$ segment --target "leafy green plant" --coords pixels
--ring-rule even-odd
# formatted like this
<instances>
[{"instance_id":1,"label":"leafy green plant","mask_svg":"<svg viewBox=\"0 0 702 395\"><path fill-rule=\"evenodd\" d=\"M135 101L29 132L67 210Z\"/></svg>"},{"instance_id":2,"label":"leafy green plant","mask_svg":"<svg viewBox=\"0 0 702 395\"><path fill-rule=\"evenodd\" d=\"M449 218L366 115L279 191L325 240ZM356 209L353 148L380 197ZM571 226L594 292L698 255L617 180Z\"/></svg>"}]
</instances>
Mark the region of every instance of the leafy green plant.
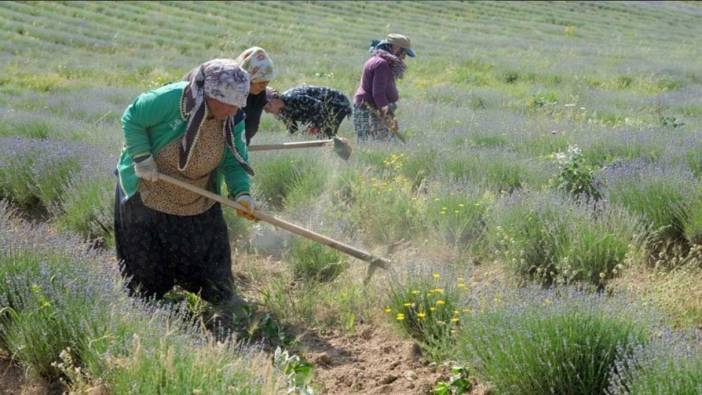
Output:
<instances>
[{"instance_id":1,"label":"leafy green plant","mask_svg":"<svg viewBox=\"0 0 702 395\"><path fill-rule=\"evenodd\" d=\"M601 194L593 183L593 169L586 164L581 149L576 145L568 147L567 151L558 153L555 156L559 171L558 175L555 182L558 189L577 196L584 196L591 199L598 200L601 198Z\"/></svg>"},{"instance_id":2,"label":"leafy green plant","mask_svg":"<svg viewBox=\"0 0 702 395\"><path fill-rule=\"evenodd\" d=\"M454 395L467 393L471 390L472 384L469 378L469 369L463 366L453 366L451 370L451 375L448 381L440 381L431 392L435 395Z\"/></svg>"},{"instance_id":3,"label":"leafy green plant","mask_svg":"<svg viewBox=\"0 0 702 395\"><path fill-rule=\"evenodd\" d=\"M273 359L273 363L276 368L281 371L286 378L288 383L288 393L297 393L303 395L313 395L315 391L309 386L313 377L313 366L311 363L304 361L297 355L292 355L286 350L277 347L274 353Z\"/></svg>"}]
</instances>

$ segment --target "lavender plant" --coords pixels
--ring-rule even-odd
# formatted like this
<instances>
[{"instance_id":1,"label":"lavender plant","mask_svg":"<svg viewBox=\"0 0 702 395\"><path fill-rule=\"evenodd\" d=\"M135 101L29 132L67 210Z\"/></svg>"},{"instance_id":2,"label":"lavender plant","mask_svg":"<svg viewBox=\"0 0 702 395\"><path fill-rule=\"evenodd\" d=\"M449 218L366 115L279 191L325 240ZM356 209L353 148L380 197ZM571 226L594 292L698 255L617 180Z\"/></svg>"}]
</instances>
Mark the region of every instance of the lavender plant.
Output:
<instances>
[{"instance_id":1,"label":"lavender plant","mask_svg":"<svg viewBox=\"0 0 702 395\"><path fill-rule=\"evenodd\" d=\"M636 219L622 210L605 204L592 205L573 201L554 193L522 193L507 197L497 203L488 219L488 242L497 257L501 258L511 269L523 279L533 279L545 285L583 281L600 286L621 271L628 257L633 258L640 255L645 234L644 230Z\"/></svg>"},{"instance_id":2,"label":"lavender plant","mask_svg":"<svg viewBox=\"0 0 702 395\"><path fill-rule=\"evenodd\" d=\"M259 393L269 378L254 374L248 369L262 362L255 354L232 343L209 343L179 307L173 308L130 299L124 291L121 278L115 266L107 263L109 259L78 240L59 235L45 227L34 227L15 218L5 203L0 206L0 304L4 307L0 316L0 338L4 348L8 349L21 364L50 379L64 378L69 389L86 389L100 383L119 393L193 392L218 393L232 392ZM276 384L268 381L273 392Z\"/></svg>"},{"instance_id":3,"label":"lavender plant","mask_svg":"<svg viewBox=\"0 0 702 395\"><path fill-rule=\"evenodd\" d=\"M481 377L494 385L497 391L515 394L588 394L603 393L607 388L616 359L629 356L636 346L645 343L657 318L625 298L616 297L612 299L566 288L546 290L531 287L514 291L493 288L471 296L470 312L462 316L462 323L452 357L470 363Z\"/></svg>"},{"instance_id":4,"label":"lavender plant","mask_svg":"<svg viewBox=\"0 0 702 395\"><path fill-rule=\"evenodd\" d=\"M605 185L605 197L614 204L621 205L631 212L642 217L647 225L651 226L656 242L685 242L685 235L691 207L699 202L702 197L702 191L698 187L694 177L689 171L679 168L650 165L639 161L635 161L612 165L601 174Z\"/></svg>"},{"instance_id":5,"label":"lavender plant","mask_svg":"<svg viewBox=\"0 0 702 395\"><path fill-rule=\"evenodd\" d=\"M612 379L607 393L612 395L637 394L645 395L664 394L697 394L702 392L702 361L700 345L700 333L686 334L665 330L649 344L637 346L634 352L619 358L613 370Z\"/></svg>"}]
</instances>

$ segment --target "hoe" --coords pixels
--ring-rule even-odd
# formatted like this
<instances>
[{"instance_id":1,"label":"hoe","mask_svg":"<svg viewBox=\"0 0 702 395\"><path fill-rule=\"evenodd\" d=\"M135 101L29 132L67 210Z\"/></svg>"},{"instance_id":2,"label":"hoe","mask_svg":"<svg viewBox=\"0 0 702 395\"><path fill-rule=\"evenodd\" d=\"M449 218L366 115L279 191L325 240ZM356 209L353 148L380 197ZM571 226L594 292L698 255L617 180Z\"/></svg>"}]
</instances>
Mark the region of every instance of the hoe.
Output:
<instances>
[{"instance_id":1,"label":"hoe","mask_svg":"<svg viewBox=\"0 0 702 395\"><path fill-rule=\"evenodd\" d=\"M364 283L368 282L377 268L381 268L387 270L391 270L390 261L384 258L375 256L365 251L346 244L271 215L261 210L254 209L253 215L256 219L261 220L270 224L311 240L325 245L349 255L369 263L367 274ZM172 184L220 203L231 208L243 211L249 211L236 202L201 188L192 185L170 176L163 174L159 174L158 179Z\"/></svg>"},{"instance_id":2,"label":"hoe","mask_svg":"<svg viewBox=\"0 0 702 395\"><path fill-rule=\"evenodd\" d=\"M252 145L248 147L248 151L264 151L286 149L292 149L327 146L328 145L333 144L333 149L335 153L345 160L348 160L352 152L352 148L347 139L339 137L335 137L331 139L313 141L293 142L277 144L272 144Z\"/></svg>"}]
</instances>

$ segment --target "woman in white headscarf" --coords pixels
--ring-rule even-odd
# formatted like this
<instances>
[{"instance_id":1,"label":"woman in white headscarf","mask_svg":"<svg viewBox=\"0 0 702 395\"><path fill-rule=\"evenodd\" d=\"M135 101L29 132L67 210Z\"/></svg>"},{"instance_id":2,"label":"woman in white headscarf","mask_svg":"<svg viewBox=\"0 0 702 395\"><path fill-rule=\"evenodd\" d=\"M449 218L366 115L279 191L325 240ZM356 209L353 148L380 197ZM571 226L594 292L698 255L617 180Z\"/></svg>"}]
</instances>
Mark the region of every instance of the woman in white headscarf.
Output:
<instances>
[{"instance_id":1,"label":"woman in white headscarf","mask_svg":"<svg viewBox=\"0 0 702 395\"><path fill-rule=\"evenodd\" d=\"M253 209L253 202L249 194L250 178L253 172L247 161L248 153L244 138L243 114L241 108L245 106L250 87L250 76L232 59L214 59L199 66L190 73L186 81L176 82L142 94L135 99L122 116L125 142L117 168L119 177L115 210L115 235L117 255L130 292L141 296L160 298L176 284L191 292L200 293L203 299L234 312L239 311L244 302L235 294L231 270L231 256L226 224L218 203L159 180L160 172L205 189L231 196L244 206ZM239 214L250 218L250 211Z\"/></svg>"},{"instance_id":2,"label":"woman in white headscarf","mask_svg":"<svg viewBox=\"0 0 702 395\"><path fill-rule=\"evenodd\" d=\"M246 115L245 125L246 131L247 146L258 130L263 109L267 103L266 94L266 89L269 83L275 76L275 72L273 63L266 51L258 47L251 47L241 53L235 60L241 67L249 73L251 80L250 91L244 111Z\"/></svg>"}]
</instances>

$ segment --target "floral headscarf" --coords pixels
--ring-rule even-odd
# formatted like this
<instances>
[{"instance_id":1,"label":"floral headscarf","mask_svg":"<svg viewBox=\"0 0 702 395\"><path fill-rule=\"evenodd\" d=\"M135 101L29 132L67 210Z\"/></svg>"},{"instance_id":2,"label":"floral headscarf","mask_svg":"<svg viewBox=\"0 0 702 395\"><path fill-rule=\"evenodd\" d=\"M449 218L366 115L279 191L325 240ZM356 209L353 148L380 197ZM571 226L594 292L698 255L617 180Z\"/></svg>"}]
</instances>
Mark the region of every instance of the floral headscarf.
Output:
<instances>
[{"instance_id":1,"label":"floral headscarf","mask_svg":"<svg viewBox=\"0 0 702 395\"><path fill-rule=\"evenodd\" d=\"M209 97L230 105L245 108L250 86L250 79L248 73L239 66L233 59L214 59L200 65L187 74L185 78L188 83L185 88L181 103L181 110L183 117L187 119L186 131L181 141L180 160L180 168L184 169L189 160L191 149L206 113L205 97ZM233 155L246 172L253 176L253 170L236 148L232 141L232 133L235 115L225 118L223 131L228 146Z\"/></svg>"},{"instance_id":2,"label":"floral headscarf","mask_svg":"<svg viewBox=\"0 0 702 395\"><path fill-rule=\"evenodd\" d=\"M249 73L252 84L253 83L261 81L270 81L274 79L275 75L274 66L272 61L266 52L261 47L251 47L242 52L235 60L241 67Z\"/></svg>"}]
</instances>

